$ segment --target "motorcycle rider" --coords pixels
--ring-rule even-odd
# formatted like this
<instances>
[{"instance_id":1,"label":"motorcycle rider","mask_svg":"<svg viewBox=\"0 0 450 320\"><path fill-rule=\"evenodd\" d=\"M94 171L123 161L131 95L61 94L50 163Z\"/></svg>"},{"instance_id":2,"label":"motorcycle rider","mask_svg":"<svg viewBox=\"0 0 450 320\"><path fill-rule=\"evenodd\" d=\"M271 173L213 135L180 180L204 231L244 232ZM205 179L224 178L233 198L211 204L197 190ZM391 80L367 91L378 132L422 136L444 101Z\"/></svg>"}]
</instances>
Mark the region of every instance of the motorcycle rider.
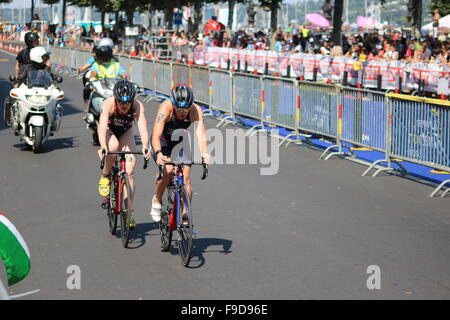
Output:
<instances>
[{"instance_id":1,"label":"motorcycle rider","mask_svg":"<svg viewBox=\"0 0 450 320\"><path fill-rule=\"evenodd\" d=\"M30 55L30 51L35 47L39 46L40 42L40 36L35 32L27 32L24 39L27 47L19 52L16 58L15 75L16 80L26 67L31 64ZM9 96L5 98L4 107L4 119L6 124L10 127L10 120L11 106L14 104L15 100ZM49 59L45 62L48 66L52 66Z\"/></svg>"},{"instance_id":2,"label":"motorcycle rider","mask_svg":"<svg viewBox=\"0 0 450 320\"><path fill-rule=\"evenodd\" d=\"M92 51L93 55L88 61L86 64L78 68L77 69L77 73L80 74L91 68L94 63L95 61L96 63L96 48L99 47L103 46L107 46L113 49L114 45L113 41L109 38L102 38L96 46L95 45ZM83 91L84 107L84 111L83 120L87 119L86 118L86 114L88 111L88 103L91 91L91 88L88 86L84 86ZM117 60L114 56L113 59Z\"/></svg>"},{"instance_id":3,"label":"motorcycle rider","mask_svg":"<svg viewBox=\"0 0 450 320\"><path fill-rule=\"evenodd\" d=\"M95 51L96 57L96 61L92 65L92 69L90 77L90 81L101 80L107 78L111 79L118 78L128 79L128 76L125 72L121 64L117 61L113 59L112 52L112 48L108 46L98 46Z\"/></svg>"},{"instance_id":4,"label":"motorcycle rider","mask_svg":"<svg viewBox=\"0 0 450 320\"><path fill-rule=\"evenodd\" d=\"M51 67L49 67L48 62L50 59L50 55L44 47L39 46L31 49L29 54L30 58L30 63L24 67L22 72L17 78L14 86L15 88L19 86L24 82L25 82L27 78L30 71L36 70L36 71L40 70L44 70L49 73L53 80L56 76L51 72Z\"/></svg>"}]
</instances>

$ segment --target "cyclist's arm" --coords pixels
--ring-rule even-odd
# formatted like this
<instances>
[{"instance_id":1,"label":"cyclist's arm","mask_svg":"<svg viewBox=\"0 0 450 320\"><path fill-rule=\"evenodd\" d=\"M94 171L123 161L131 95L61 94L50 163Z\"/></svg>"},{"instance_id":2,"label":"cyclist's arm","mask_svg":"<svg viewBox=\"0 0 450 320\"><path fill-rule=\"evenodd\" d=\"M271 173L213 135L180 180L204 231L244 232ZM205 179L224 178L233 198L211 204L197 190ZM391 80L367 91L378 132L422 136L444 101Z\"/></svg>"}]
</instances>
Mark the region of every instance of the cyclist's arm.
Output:
<instances>
[{"instance_id":1,"label":"cyclist's arm","mask_svg":"<svg viewBox=\"0 0 450 320\"><path fill-rule=\"evenodd\" d=\"M192 120L193 122L197 122L196 125L196 131L197 137L199 144L200 153L203 157L203 154L207 152L207 148L206 129L204 123L204 117L202 109L196 104L194 104L195 111L193 112L193 116Z\"/></svg>"},{"instance_id":2,"label":"cyclist's arm","mask_svg":"<svg viewBox=\"0 0 450 320\"><path fill-rule=\"evenodd\" d=\"M98 130L98 135L100 147L103 149L108 150L107 146L106 135L108 124L109 115L112 109L113 103L112 103L114 98L107 98L109 99L105 99L102 105L102 112L99 119Z\"/></svg>"},{"instance_id":3,"label":"cyclist's arm","mask_svg":"<svg viewBox=\"0 0 450 320\"><path fill-rule=\"evenodd\" d=\"M149 142L148 131L147 123L144 112L144 108L143 104L139 101L135 100L136 101L138 106L137 109L137 121L138 129L140 134L142 145L145 149L149 146Z\"/></svg>"},{"instance_id":4,"label":"cyclist's arm","mask_svg":"<svg viewBox=\"0 0 450 320\"><path fill-rule=\"evenodd\" d=\"M155 152L159 150L161 150L161 145L160 141L164 128L164 126L170 114L170 107L169 109L170 102L168 99L161 104L157 113L157 115L153 125L152 138L152 148Z\"/></svg>"}]
</instances>

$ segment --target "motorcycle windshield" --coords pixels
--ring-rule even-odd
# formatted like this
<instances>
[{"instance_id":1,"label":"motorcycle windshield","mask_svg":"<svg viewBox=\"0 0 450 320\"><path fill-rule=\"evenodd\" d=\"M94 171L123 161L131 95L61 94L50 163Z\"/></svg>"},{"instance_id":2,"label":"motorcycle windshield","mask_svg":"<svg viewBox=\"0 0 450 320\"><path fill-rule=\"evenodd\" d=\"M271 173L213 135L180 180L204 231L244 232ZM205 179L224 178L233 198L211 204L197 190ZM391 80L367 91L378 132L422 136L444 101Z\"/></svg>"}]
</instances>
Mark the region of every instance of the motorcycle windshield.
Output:
<instances>
[{"instance_id":1,"label":"motorcycle windshield","mask_svg":"<svg viewBox=\"0 0 450 320\"><path fill-rule=\"evenodd\" d=\"M49 87L52 83L52 79L48 71L46 70L33 70L28 72L27 79L27 85L29 88L36 87Z\"/></svg>"},{"instance_id":2,"label":"motorcycle windshield","mask_svg":"<svg viewBox=\"0 0 450 320\"><path fill-rule=\"evenodd\" d=\"M112 90L115 84L120 80L122 79L118 78L106 78L102 80L101 79L101 83L104 90Z\"/></svg>"}]
</instances>

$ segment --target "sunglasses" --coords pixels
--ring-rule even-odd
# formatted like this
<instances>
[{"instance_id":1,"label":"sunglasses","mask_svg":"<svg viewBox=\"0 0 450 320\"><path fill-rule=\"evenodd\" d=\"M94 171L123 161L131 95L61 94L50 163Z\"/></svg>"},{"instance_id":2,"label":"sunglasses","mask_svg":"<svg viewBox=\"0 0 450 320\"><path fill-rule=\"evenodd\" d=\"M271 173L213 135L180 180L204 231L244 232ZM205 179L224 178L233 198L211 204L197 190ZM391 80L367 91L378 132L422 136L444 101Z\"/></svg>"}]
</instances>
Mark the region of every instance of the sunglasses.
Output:
<instances>
[{"instance_id":1,"label":"sunglasses","mask_svg":"<svg viewBox=\"0 0 450 320\"><path fill-rule=\"evenodd\" d=\"M185 112L190 110L192 106L188 107L178 108L175 108L175 111L181 112Z\"/></svg>"}]
</instances>

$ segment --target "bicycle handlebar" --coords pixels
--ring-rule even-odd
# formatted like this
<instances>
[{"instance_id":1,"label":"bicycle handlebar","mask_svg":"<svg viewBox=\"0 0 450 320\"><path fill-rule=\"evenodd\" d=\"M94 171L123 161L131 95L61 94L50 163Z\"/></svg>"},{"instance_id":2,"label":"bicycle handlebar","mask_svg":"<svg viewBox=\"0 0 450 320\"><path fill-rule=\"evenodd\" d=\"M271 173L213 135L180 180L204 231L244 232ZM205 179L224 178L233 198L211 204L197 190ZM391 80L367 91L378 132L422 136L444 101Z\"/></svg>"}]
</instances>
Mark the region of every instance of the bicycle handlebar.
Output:
<instances>
[{"instance_id":1,"label":"bicycle handlebar","mask_svg":"<svg viewBox=\"0 0 450 320\"><path fill-rule=\"evenodd\" d=\"M203 173L201 179L202 180L206 179L208 175L208 166L207 164L202 162L184 161L166 161L163 166L159 166L159 174L157 180L158 181L162 179L163 173L163 167L167 165L171 165L173 166L182 168L186 165L202 165L203 167Z\"/></svg>"},{"instance_id":2,"label":"bicycle handlebar","mask_svg":"<svg viewBox=\"0 0 450 320\"><path fill-rule=\"evenodd\" d=\"M119 151L115 152L108 152L108 155L124 155L128 154L145 155L141 152L123 151ZM102 155L103 154L101 161L100 169L102 170L104 167L105 161L105 157L106 153L103 149ZM144 170L147 168L149 159L145 159L143 168ZM147 152L147 149L146 150Z\"/></svg>"}]
</instances>

